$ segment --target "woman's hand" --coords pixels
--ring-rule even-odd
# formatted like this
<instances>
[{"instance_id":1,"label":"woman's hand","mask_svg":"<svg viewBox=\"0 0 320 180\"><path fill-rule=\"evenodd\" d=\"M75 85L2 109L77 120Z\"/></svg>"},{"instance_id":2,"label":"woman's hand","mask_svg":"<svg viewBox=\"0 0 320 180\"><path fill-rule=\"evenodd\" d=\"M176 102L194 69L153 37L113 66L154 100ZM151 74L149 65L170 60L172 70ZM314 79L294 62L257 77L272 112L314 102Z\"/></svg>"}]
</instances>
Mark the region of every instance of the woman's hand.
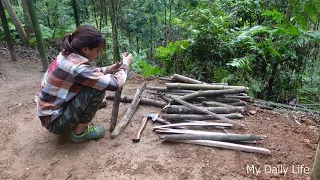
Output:
<instances>
[{"instance_id":1,"label":"woman's hand","mask_svg":"<svg viewBox=\"0 0 320 180\"><path fill-rule=\"evenodd\" d=\"M106 67L106 72L108 73L112 73L117 72L119 68L121 65L120 63L116 63L112 65Z\"/></svg>"},{"instance_id":2,"label":"woman's hand","mask_svg":"<svg viewBox=\"0 0 320 180\"><path fill-rule=\"evenodd\" d=\"M122 54L122 59L124 60L122 60L124 64L128 65L130 67L132 63L133 60L132 55L133 54L129 54L125 52L125 53Z\"/></svg>"}]
</instances>

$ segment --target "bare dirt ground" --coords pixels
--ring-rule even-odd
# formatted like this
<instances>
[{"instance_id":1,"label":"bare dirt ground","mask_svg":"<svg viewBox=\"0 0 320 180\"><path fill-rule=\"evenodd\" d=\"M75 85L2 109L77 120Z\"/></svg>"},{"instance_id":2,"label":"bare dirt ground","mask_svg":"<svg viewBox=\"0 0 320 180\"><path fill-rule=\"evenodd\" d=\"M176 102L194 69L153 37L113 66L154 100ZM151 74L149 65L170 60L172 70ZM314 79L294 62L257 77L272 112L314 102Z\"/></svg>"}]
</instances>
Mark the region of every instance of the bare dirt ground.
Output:
<instances>
[{"instance_id":1,"label":"bare dirt ground","mask_svg":"<svg viewBox=\"0 0 320 180\"><path fill-rule=\"evenodd\" d=\"M140 143L132 143L131 139L140 124L143 114L153 112L160 112L159 108L144 106L139 106L131 122L119 137L111 139L108 133L100 140L81 143L74 143L66 136L58 136L51 134L42 127L36 113L36 105L34 101L42 75L42 67L39 61L21 55L18 62L10 62L9 54L1 54L0 59L0 137L1 141L0 150L0 179L127 179L215 179L230 180L261 179L307 179L308 171L312 168L318 140L318 126L307 116L300 115L295 118L303 124L300 125L294 121L293 116L288 116L262 109L251 107L249 109L258 112L253 115L246 115L242 123L245 124L245 128L237 133L250 133L268 136L267 138L254 146L271 149L272 155L265 155L186 144L164 143L160 141L151 128L156 125L148 122ZM123 95L133 95L142 82L146 80L148 84L159 84L160 80L151 80L135 76L128 79ZM94 124L104 125L109 130L112 101L108 101L107 107L99 110L93 121ZM121 103L119 117L122 117L129 105ZM252 172L252 167L261 168L259 172ZM285 174L282 168L289 168Z\"/></svg>"}]
</instances>

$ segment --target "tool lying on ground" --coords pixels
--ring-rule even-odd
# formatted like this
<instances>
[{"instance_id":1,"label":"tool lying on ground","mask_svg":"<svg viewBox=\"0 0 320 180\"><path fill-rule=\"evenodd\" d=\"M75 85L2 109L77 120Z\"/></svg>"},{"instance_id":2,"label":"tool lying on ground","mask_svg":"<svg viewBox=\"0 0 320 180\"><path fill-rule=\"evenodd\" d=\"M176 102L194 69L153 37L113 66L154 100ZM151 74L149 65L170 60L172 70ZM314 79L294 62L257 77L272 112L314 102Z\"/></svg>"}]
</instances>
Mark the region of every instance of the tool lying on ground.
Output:
<instances>
[{"instance_id":1,"label":"tool lying on ground","mask_svg":"<svg viewBox=\"0 0 320 180\"><path fill-rule=\"evenodd\" d=\"M144 114L144 119L143 117L142 122L138 130L135 135L132 139L133 142L139 142L141 137L142 132L144 129L146 125L148 118L151 118L153 122L158 122L158 123L166 125L171 124L171 123L163 119L159 118L159 115L157 114Z\"/></svg>"}]
</instances>

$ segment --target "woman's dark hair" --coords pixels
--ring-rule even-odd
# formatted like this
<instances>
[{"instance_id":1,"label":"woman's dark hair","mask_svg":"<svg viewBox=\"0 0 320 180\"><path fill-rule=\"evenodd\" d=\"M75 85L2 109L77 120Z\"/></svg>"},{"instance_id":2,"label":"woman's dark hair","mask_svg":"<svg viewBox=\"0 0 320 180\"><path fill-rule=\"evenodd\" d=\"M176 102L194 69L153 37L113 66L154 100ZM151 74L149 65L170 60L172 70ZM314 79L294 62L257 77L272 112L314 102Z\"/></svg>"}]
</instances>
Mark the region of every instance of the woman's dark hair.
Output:
<instances>
[{"instance_id":1,"label":"woman's dark hair","mask_svg":"<svg viewBox=\"0 0 320 180\"><path fill-rule=\"evenodd\" d=\"M100 31L91 25L83 25L76 29L73 33L65 35L62 42L62 48L63 54L67 55L71 53L76 53L82 55L82 49L86 47L90 49L92 49L105 44L105 40L103 36Z\"/></svg>"}]
</instances>

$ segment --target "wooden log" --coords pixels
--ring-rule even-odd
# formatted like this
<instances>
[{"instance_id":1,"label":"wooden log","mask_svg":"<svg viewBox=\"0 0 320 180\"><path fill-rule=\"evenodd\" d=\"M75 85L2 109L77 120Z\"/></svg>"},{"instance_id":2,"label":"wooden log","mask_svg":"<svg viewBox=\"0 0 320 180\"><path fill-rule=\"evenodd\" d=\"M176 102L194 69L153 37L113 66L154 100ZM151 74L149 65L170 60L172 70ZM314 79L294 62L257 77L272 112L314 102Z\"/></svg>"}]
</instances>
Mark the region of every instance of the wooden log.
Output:
<instances>
[{"instance_id":1,"label":"wooden log","mask_svg":"<svg viewBox=\"0 0 320 180\"><path fill-rule=\"evenodd\" d=\"M174 121L191 120L215 120L219 119L210 115L206 115L192 114L163 114L161 117L168 120L169 121L174 122ZM244 117L241 113L232 113L230 114L218 114L221 116L231 119L240 119Z\"/></svg>"},{"instance_id":2,"label":"wooden log","mask_svg":"<svg viewBox=\"0 0 320 180\"><path fill-rule=\"evenodd\" d=\"M153 127L153 129L167 128L183 126L207 126L205 127L212 126L226 127L230 127L234 126L232 124L224 123L210 123L206 122L205 124L204 122L198 123L188 122L186 123L177 123L165 125L157 126Z\"/></svg>"},{"instance_id":3,"label":"wooden log","mask_svg":"<svg viewBox=\"0 0 320 180\"><path fill-rule=\"evenodd\" d=\"M246 89L246 87L242 86L233 86L219 85L201 84L195 84L177 83L166 83L166 87L169 89L177 89L194 90L214 90L231 89ZM242 90L241 92L243 92Z\"/></svg>"},{"instance_id":4,"label":"wooden log","mask_svg":"<svg viewBox=\"0 0 320 180\"><path fill-rule=\"evenodd\" d=\"M206 97L209 96L220 96L226 94L231 94L243 92L247 92L248 90L249 89L245 87L245 88L232 89L218 90L210 90L194 92L194 93L186 95L180 98L182 100L186 101L194 99L197 97L201 97L202 96Z\"/></svg>"},{"instance_id":5,"label":"wooden log","mask_svg":"<svg viewBox=\"0 0 320 180\"><path fill-rule=\"evenodd\" d=\"M178 142L191 144L195 144L205 146L215 147L229 149L238 150L248 152L258 153L265 154L271 154L270 150L264 148L256 147L249 146L236 144L232 143L215 141L205 140L182 140L178 141L171 141L174 142Z\"/></svg>"},{"instance_id":6,"label":"wooden log","mask_svg":"<svg viewBox=\"0 0 320 180\"><path fill-rule=\"evenodd\" d=\"M148 98L141 97L140 102L139 104L142 105L149 105L162 108L166 106L166 103L165 102L152 99L148 99ZM121 97L120 101L126 103L131 103L133 99L133 97L125 96L121 96ZM108 100L112 100L114 99L114 95L109 95L105 98Z\"/></svg>"},{"instance_id":7,"label":"wooden log","mask_svg":"<svg viewBox=\"0 0 320 180\"><path fill-rule=\"evenodd\" d=\"M244 125L241 124L230 120L230 119L227 118L219 115L207 110L205 110L201 108L184 101L180 99L173 96L171 96L171 100L172 99L177 102L188 107L193 109L199 112L201 112L207 114L208 114L215 117L219 119L227 122L233 124L235 128L242 128Z\"/></svg>"},{"instance_id":8,"label":"wooden log","mask_svg":"<svg viewBox=\"0 0 320 180\"><path fill-rule=\"evenodd\" d=\"M197 91L191 90L175 89L169 89L165 87L162 87L150 86L148 84L147 89L152 90L163 92L168 92L183 93L193 93Z\"/></svg>"},{"instance_id":9,"label":"wooden log","mask_svg":"<svg viewBox=\"0 0 320 180\"><path fill-rule=\"evenodd\" d=\"M114 102L112 108L111 118L110 123L110 127L109 131L112 132L115 128L117 124L118 113L119 109L120 99L122 92L122 88L118 90L115 93L114 98Z\"/></svg>"},{"instance_id":10,"label":"wooden log","mask_svg":"<svg viewBox=\"0 0 320 180\"><path fill-rule=\"evenodd\" d=\"M161 139L170 141L177 140L204 140L223 141L258 141L264 139L264 137L250 134L213 134L209 135L199 134L167 134L169 135L164 135L160 136Z\"/></svg>"},{"instance_id":11,"label":"wooden log","mask_svg":"<svg viewBox=\"0 0 320 180\"><path fill-rule=\"evenodd\" d=\"M178 74L174 74L172 77L172 79L178 81L178 82L182 82L194 84L202 84L203 82L197 80L184 76Z\"/></svg>"},{"instance_id":12,"label":"wooden log","mask_svg":"<svg viewBox=\"0 0 320 180\"><path fill-rule=\"evenodd\" d=\"M237 113L244 112L244 107L235 106L233 107L199 107L202 109L215 113L220 114L224 114ZM177 105L171 105L166 108L166 113L171 114L205 114L205 113L194 110L191 108L185 106Z\"/></svg>"},{"instance_id":13,"label":"wooden log","mask_svg":"<svg viewBox=\"0 0 320 180\"><path fill-rule=\"evenodd\" d=\"M141 97L142 94L145 88L146 84L147 83L143 83L142 85L137 91L130 106L121 120L116 126L114 130L113 130L111 134L111 138L113 138L119 135L125 128L130 121L136 110L139 104Z\"/></svg>"}]
</instances>

